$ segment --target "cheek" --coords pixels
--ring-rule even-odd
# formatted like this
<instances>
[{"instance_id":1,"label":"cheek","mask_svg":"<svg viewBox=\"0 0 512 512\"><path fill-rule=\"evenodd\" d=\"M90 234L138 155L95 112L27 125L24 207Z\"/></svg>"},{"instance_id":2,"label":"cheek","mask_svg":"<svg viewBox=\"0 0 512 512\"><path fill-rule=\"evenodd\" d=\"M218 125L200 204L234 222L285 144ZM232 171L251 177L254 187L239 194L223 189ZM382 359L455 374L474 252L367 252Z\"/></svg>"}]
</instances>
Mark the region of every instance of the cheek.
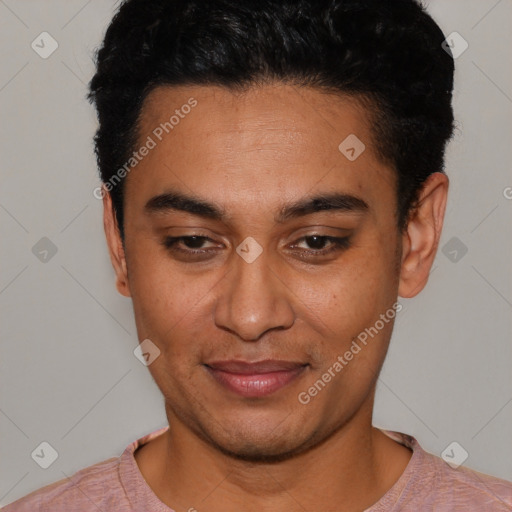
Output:
<instances>
[{"instance_id":1,"label":"cheek","mask_svg":"<svg viewBox=\"0 0 512 512\"><path fill-rule=\"evenodd\" d=\"M342 356L349 351L348 357L351 361L342 373L347 374L362 366L370 368L377 368L385 355L392 329L393 322L388 317L384 323L380 319L382 314L390 313L394 316L393 306L397 299L398 278L395 268L394 250L369 243L355 248L328 276L319 283L311 282L307 292L303 297L310 324L316 324L321 332L319 352L322 367L328 367L335 362L338 356ZM359 340L360 349L353 345L354 340ZM364 379L372 378L369 373ZM337 380L343 382L343 377Z\"/></svg>"},{"instance_id":2,"label":"cheek","mask_svg":"<svg viewBox=\"0 0 512 512\"><path fill-rule=\"evenodd\" d=\"M137 247L127 247L127 258L128 276L139 337L158 338L162 339L182 324L187 323L189 316L193 316L194 310L198 305L208 289L208 277L204 280L191 279L186 273L172 265L170 259L163 250L156 246L155 241L143 241L131 245Z\"/></svg>"},{"instance_id":3,"label":"cheek","mask_svg":"<svg viewBox=\"0 0 512 512\"><path fill-rule=\"evenodd\" d=\"M330 272L323 277L321 285L311 286L306 296L316 311L322 311L325 318L329 318L338 323L348 325L355 323L365 318L369 320L381 313L395 301L398 284L398 279L393 255L387 249L370 244L355 248Z\"/></svg>"}]
</instances>

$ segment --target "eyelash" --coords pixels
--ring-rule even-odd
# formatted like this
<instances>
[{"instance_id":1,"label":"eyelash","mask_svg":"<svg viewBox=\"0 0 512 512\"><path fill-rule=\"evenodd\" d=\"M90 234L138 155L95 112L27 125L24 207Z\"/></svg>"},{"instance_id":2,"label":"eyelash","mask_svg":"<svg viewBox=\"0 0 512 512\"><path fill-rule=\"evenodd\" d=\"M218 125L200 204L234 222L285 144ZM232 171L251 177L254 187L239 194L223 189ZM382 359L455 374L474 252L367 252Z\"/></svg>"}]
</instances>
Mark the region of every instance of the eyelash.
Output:
<instances>
[{"instance_id":1,"label":"eyelash","mask_svg":"<svg viewBox=\"0 0 512 512\"><path fill-rule=\"evenodd\" d=\"M318 250L301 250L300 253L307 256L324 256L337 251L341 251L347 249L350 245L349 237L336 237L313 234L299 238L298 242L315 237L325 241L331 242L332 246L328 249ZM186 255L194 256L210 254L217 251L215 249L184 249L180 248L176 245L180 240L187 241L185 240L195 239L214 242L210 238L198 235L190 235L192 236L167 237L164 239L163 244L166 248L172 252L179 252Z\"/></svg>"}]
</instances>

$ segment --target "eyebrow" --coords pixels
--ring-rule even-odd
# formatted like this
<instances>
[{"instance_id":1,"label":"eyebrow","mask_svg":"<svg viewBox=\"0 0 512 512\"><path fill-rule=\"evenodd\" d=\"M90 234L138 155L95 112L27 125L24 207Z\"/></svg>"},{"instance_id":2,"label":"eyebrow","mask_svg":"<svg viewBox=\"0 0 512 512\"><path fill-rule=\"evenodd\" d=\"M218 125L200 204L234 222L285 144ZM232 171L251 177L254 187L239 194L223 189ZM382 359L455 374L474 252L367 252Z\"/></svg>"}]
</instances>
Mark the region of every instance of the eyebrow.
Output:
<instances>
[{"instance_id":1,"label":"eyebrow","mask_svg":"<svg viewBox=\"0 0 512 512\"><path fill-rule=\"evenodd\" d=\"M289 220L305 216L314 213L324 211L333 211L349 213L363 213L370 209L368 204L361 198L349 194L339 193L325 193L303 198L298 201L286 204L281 207L274 219L276 223L283 223ZM228 217L225 209L221 205L204 200L195 196L176 191L167 191L148 200L144 208L146 212L151 214L160 213L166 213L170 211L179 211L202 217L206 219L218 221L225 221Z\"/></svg>"}]
</instances>

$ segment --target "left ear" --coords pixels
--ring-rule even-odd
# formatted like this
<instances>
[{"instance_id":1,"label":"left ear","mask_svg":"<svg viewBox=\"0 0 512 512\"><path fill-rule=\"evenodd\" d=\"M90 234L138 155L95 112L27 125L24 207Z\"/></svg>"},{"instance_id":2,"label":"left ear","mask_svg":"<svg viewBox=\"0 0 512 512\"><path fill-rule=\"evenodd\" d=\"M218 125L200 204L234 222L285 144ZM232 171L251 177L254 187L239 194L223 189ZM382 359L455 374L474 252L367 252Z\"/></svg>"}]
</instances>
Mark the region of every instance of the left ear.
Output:
<instances>
[{"instance_id":1,"label":"left ear","mask_svg":"<svg viewBox=\"0 0 512 512\"><path fill-rule=\"evenodd\" d=\"M425 287L437 250L441 234L446 206L449 182L448 178L445 174L437 172L430 175L424 183L419 198L417 207L412 213L402 237L402 258L398 294L402 297L407 298L414 297Z\"/></svg>"}]
</instances>

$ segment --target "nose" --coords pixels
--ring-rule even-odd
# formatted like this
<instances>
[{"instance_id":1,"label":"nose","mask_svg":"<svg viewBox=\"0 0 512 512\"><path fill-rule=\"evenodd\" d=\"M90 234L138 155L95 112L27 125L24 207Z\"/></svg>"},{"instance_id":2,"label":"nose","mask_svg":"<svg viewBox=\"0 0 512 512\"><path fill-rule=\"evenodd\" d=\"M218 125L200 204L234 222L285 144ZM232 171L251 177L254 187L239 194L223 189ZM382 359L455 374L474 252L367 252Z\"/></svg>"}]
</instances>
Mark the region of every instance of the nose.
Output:
<instances>
[{"instance_id":1,"label":"nose","mask_svg":"<svg viewBox=\"0 0 512 512\"><path fill-rule=\"evenodd\" d=\"M274 329L286 329L293 325L294 319L294 313L290 300L294 294L276 268L272 268L266 251L264 250L255 260L250 263L237 254L233 256L232 268L223 281L223 288L218 298L215 310L215 322L218 327L229 331L235 334L244 341L258 341L268 331Z\"/></svg>"}]
</instances>

